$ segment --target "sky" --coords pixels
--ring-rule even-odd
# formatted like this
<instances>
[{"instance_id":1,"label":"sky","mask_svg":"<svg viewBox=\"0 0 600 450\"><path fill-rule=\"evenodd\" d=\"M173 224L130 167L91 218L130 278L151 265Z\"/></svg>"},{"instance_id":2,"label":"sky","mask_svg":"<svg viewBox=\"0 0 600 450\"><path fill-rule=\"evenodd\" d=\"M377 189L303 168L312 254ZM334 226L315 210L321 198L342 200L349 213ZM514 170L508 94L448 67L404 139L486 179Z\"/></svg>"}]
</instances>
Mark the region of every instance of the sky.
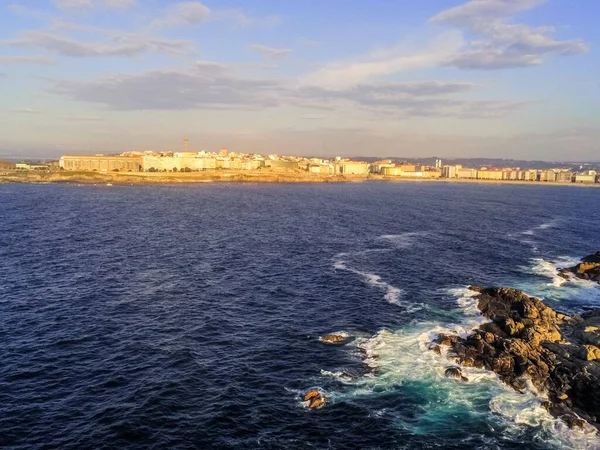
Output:
<instances>
[{"instance_id":1,"label":"sky","mask_svg":"<svg viewBox=\"0 0 600 450\"><path fill-rule=\"evenodd\" d=\"M188 137L190 149L212 151L226 146L230 151L321 156L491 157L560 161L600 161L600 59L598 55L600 4L597 0L217 0L180 2L161 0L0 0L0 157L54 158L63 154L110 153L137 150L175 151L183 148L183 139Z\"/></svg>"}]
</instances>

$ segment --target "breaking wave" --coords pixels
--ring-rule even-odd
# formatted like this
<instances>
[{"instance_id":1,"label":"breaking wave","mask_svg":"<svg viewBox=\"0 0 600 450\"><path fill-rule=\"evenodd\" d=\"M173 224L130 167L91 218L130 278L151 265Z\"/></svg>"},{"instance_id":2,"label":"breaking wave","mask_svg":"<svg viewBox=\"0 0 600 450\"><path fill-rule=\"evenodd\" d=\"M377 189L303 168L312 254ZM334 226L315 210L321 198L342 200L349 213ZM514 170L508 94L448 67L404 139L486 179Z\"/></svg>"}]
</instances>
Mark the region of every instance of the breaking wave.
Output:
<instances>
[{"instance_id":1,"label":"breaking wave","mask_svg":"<svg viewBox=\"0 0 600 450\"><path fill-rule=\"evenodd\" d=\"M559 267L554 263L550 261L546 260L542 258L532 258L532 263L531 272L537 275L548 278L551 280L548 284L555 287L560 287L568 281L566 278L559 276Z\"/></svg>"},{"instance_id":2,"label":"breaking wave","mask_svg":"<svg viewBox=\"0 0 600 450\"><path fill-rule=\"evenodd\" d=\"M535 275L534 279L524 280L517 280L510 285L541 298L548 302L560 302L560 309L567 312L576 313L581 312L582 308L600 306L600 285L592 281L580 279L569 274L565 279L557 274L561 268L573 266L578 263L580 259L567 256L559 256L552 260L540 258L532 258L529 265L519 267L525 273Z\"/></svg>"}]
</instances>

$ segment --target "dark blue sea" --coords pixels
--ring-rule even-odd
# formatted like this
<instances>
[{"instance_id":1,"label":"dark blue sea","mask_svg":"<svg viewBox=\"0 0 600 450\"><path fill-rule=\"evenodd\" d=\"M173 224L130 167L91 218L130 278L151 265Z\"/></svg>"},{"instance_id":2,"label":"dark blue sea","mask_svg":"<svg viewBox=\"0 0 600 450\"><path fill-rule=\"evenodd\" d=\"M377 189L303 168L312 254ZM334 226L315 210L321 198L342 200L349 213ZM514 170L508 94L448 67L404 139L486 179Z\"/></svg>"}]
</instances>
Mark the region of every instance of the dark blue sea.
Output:
<instances>
[{"instance_id":1,"label":"dark blue sea","mask_svg":"<svg viewBox=\"0 0 600 450\"><path fill-rule=\"evenodd\" d=\"M429 342L441 331L467 333L481 321L467 285L510 285L541 297L554 308L570 313L600 306L600 287L586 282L564 282L555 271L600 248L600 188L467 184L365 182L342 184L208 184L181 186L0 185L0 447L23 449L214 449L498 449L599 448L599 439L590 431L573 431L548 415L532 393L518 394L484 371L468 368L468 383L459 383L442 376L450 361L428 350ZM328 400L323 408L310 411L302 401L305 391L319 388ZM334 331L348 337L344 345L327 345L318 338Z\"/></svg>"}]
</instances>

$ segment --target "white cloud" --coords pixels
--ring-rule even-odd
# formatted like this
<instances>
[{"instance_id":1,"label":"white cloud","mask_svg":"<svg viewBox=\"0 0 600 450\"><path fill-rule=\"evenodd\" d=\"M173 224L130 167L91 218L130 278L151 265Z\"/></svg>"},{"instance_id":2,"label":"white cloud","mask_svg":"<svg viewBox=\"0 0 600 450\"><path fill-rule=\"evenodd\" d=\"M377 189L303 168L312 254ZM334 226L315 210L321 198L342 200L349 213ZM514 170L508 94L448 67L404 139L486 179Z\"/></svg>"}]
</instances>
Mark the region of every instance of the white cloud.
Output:
<instances>
[{"instance_id":1,"label":"white cloud","mask_svg":"<svg viewBox=\"0 0 600 450\"><path fill-rule=\"evenodd\" d=\"M5 64L5 65L14 64L34 64L51 65L55 65L56 61L52 58L48 56L44 55L0 55L0 65Z\"/></svg>"},{"instance_id":2,"label":"white cloud","mask_svg":"<svg viewBox=\"0 0 600 450\"><path fill-rule=\"evenodd\" d=\"M250 17L243 11L239 9L234 9L212 10L202 2L194 1L173 3L166 8L163 18L153 21L152 26L156 28L163 28L181 26L195 26L203 24L209 21L224 21L231 22L240 27L249 27L253 26L262 27L271 27L279 24L280 20L278 16L254 17Z\"/></svg>"},{"instance_id":3,"label":"white cloud","mask_svg":"<svg viewBox=\"0 0 600 450\"><path fill-rule=\"evenodd\" d=\"M471 83L455 82L413 82L405 83L362 84L345 89L329 89L318 87L303 87L294 92L294 96L300 100L299 105L307 107L329 108L333 110L355 110L358 106L375 114L384 114L389 116L414 117L442 117L483 118L502 117L527 106L527 102L513 101L475 101L462 99L455 95L472 91L479 87Z\"/></svg>"},{"instance_id":4,"label":"white cloud","mask_svg":"<svg viewBox=\"0 0 600 450\"><path fill-rule=\"evenodd\" d=\"M71 122L102 122L106 120L106 119L102 117L88 116L57 116L58 119L65 120Z\"/></svg>"},{"instance_id":5,"label":"white cloud","mask_svg":"<svg viewBox=\"0 0 600 450\"><path fill-rule=\"evenodd\" d=\"M108 41L102 42L85 41L51 32L30 30L23 32L17 38L0 41L0 46L7 46L19 48L42 48L64 56L75 57L126 56L134 56L144 53L158 53L172 56L189 54L192 46L192 42L185 40L175 40L157 37L151 37L133 34L124 34L112 36Z\"/></svg>"},{"instance_id":6,"label":"white cloud","mask_svg":"<svg viewBox=\"0 0 600 450\"><path fill-rule=\"evenodd\" d=\"M454 117L471 118L502 117L526 106L527 102L483 100L478 101L461 99L459 95L479 88L476 84L460 82L432 82L363 84L347 88L332 89L316 86L297 86L285 79L251 78L238 75L233 67L202 61L189 70L155 70L134 75L122 74L90 81L58 80L50 91L76 100L103 104L115 110L196 110L219 109L258 110L268 107L285 106L307 108L315 111L324 110L346 112L359 110L399 117Z\"/></svg>"},{"instance_id":7,"label":"white cloud","mask_svg":"<svg viewBox=\"0 0 600 450\"><path fill-rule=\"evenodd\" d=\"M289 55L293 51L290 49L274 48L259 44L253 44L248 46L249 50L257 52L271 59L280 59L284 58Z\"/></svg>"},{"instance_id":8,"label":"white cloud","mask_svg":"<svg viewBox=\"0 0 600 450\"><path fill-rule=\"evenodd\" d=\"M16 107L18 108L13 108L9 110L9 111L13 113L32 114L40 114L42 111L26 107Z\"/></svg>"},{"instance_id":9,"label":"white cloud","mask_svg":"<svg viewBox=\"0 0 600 450\"><path fill-rule=\"evenodd\" d=\"M172 26L181 24L192 25L198 25L206 22L211 12L211 11L207 6L200 2L183 2L179 3L176 3L168 7L166 11L165 18L156 23L166 26Z\"/></svg>"},{"instance_id":10,"label":"white cloud","mask_svg":"<svg viewBox=\"0 0 600 450\"><path fill-rule=\"evenodd\" d=\"M553 54L562 55L572 55L587 52L589 47L581 40L556 41L548 35L554 31L554 27L531 27L526 25L510 23L511 17L518 12L531 9L545 3L545 0L472 0L464 4L442 12L430 19L431 23L461 28L482 39L472 40L465 47L444 61L443 65L452 66L463 69L499 69L515 67L526 67L543 63L545 56Z\"/></svg>"},{"instance_id":11,"label":"white cloud","mask_svg":"<svg viewBox=\"0 0 600 450\"><path fill-rule=\"evenodd\" d=\"M232 75L229 69L221 65L208 62L198 62L193 69L187 71L167 70L156 70L134 75L125 74L102 78L95 81L83 81L63 80L56 83L52 91L77 100L105 104L116 110L178 110L201 109L238 109L258 108L277 105L279 101L275 93L283 88L277 80L240 78Z\"/></svg>"},{"instance_id":12,"label":"white cloud","mask_svg":"<svg viewBox=\"0 0 600 450\"><path fill-rule=\"evenodd\" d=\"M420 49L408 48L395 48L374 52L367 56L350 61L327 64L314 72L300 78L303 84L327 86L340 88L349 87L369 80L375 77L381 77L401 72L434 67L440 64L462 47L463 41L460 33L450 32L439 36L425 47Z\"/></svg>"},{"instance_id":13,"label":"white cloud","mask_svg":"<svg viewBox=\"0 0 600 450\"><path fill-rule=\"evenodd\" d=\"M95 8L102 8L114 10L125 10L137 5L137 0L52 0L52 2L56 8L68 11L78 11Z\"/></svg>"},{"instance_id":14,"label":"white cloud","mask_svg":"<svg viewBox=\"0 0 600 450\"><path fill-rule=\"evenodd\" d=\"M263 17L251 17L239 9L228 9L226 10L217 10L212 12L211 16L211 20L216 21L229 21L234 23L240 27L263 27L267 28L276 26L281 23L281 18L276 15L271 15Z\"/></svg>"}]
</instances>

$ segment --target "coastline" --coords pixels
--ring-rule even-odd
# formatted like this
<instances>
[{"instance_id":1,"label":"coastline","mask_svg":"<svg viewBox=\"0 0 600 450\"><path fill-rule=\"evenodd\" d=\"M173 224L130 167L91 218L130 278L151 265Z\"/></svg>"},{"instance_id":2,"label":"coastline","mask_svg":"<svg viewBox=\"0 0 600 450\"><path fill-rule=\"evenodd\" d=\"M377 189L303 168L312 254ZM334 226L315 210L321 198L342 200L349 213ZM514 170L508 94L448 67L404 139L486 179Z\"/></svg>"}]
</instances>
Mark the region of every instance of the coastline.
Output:
<instances>
[{"instance_id":1,"label":"coastline","mask_svg":"<svg viewBox=\"0 0 600 450\"><path fill-rule=\"evenodd\" d=\"M424 178L390 177L371 174L366 176L360 175L351 176L314 174L301 171L291 171L283 172L262 170L260 171L213 171L184 173L116 172L112 173L82 172L12 172L0 173L0 183L50 183L89 184L93 185L102 184L130 185L135 184L183 184L235 182L258 183L339 183L373 181L377 181L397 183L414 182L423 183L454 183L508 185L551 186L600 187L600 183L570 183L506 180L460 179L444 178Z\"/></svg>"}]
</instances>

